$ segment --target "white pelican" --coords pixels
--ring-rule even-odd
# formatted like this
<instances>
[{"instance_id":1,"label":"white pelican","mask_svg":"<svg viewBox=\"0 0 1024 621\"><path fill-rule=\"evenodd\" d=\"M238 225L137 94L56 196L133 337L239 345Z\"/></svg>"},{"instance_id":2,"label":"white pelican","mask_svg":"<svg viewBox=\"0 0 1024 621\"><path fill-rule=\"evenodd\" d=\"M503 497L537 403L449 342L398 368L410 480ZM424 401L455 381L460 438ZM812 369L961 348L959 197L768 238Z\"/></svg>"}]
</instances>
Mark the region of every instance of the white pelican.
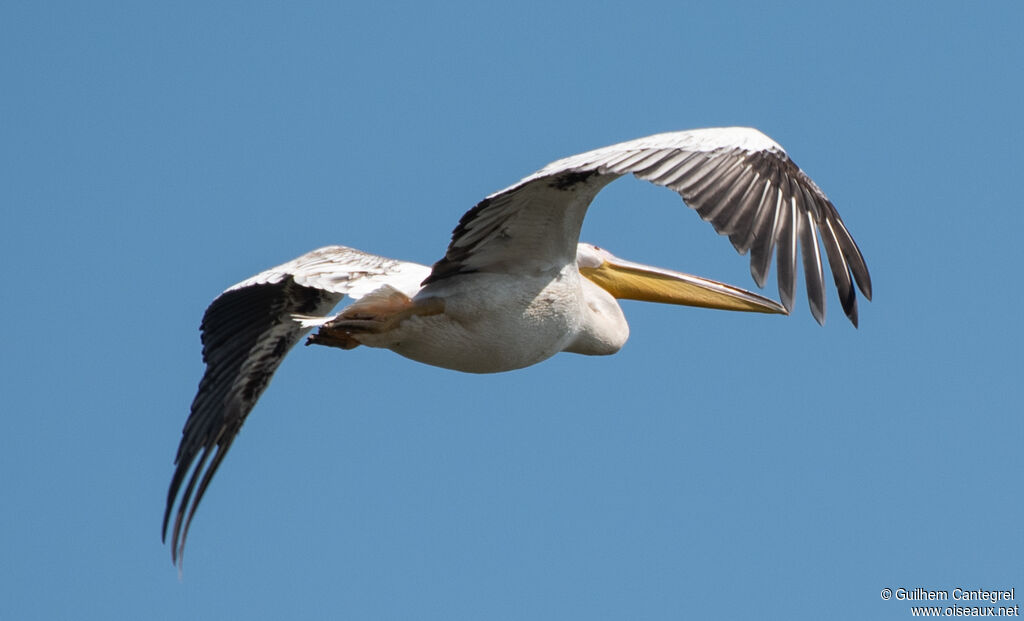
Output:
<instances>
[{"instance_id":1,"label":"white pelican","mask_svg":"<svg viewBox=\"0 0 1024 621\"><path fill-rule=\"evenodd\" d=\"M349 349L362 345L385 348L420 362L465 372L494 373L534 365L562 351L590 355L614 354L625 344L629 330L616 297L731 310L787 314L793 305L799 245L802 249L802 262L812 315L822 324L825 314L825 289L819 243L825 250L844 311L856 327L857 309L853 280L868 300L871 296L870 275L860 252L830 200L773 140L752 128L716 128L658 134L564 158L483 200L461 217L446 252L432 267L376 256L341 246L323 247L229 287L206 310L201 327L205 372L183 431L163 521L164 539L173 512L172 560L180 562L189 528L198 504L246 418L288 351L314 326L320 330L306 342ZM751 275L762 288L775 250L781 305L756 294L703 278L622 260L595 246L578 241L587 208L602 187L627 173L675 191L741 253L751 252ZM334 316L327 315L346 295L356 301ZM179 492L190 470L188 482L174 511Z\"/></svg>"}]
</instances>

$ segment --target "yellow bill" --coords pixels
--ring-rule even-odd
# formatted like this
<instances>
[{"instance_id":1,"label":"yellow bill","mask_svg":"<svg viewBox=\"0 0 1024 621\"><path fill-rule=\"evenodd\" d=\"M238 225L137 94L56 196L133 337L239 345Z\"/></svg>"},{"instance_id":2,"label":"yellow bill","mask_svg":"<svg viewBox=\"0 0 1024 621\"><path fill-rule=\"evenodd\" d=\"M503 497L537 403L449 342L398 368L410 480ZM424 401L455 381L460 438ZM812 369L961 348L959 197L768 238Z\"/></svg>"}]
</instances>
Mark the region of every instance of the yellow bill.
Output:
<instances>
[{"instance_id":1,"label":"yellow bill","mask_svg":"<svg viewBox=\"0 0 1024 621\"><path fill-rule=\"evenodd\" d=\"M780 304L766 297L720 282L666 269L635 263L607 255L597 267L580 266L579 270L581 274L617 298L726 310L780 314L788 314L787 310Z\"/></svg>"}]
</instances>

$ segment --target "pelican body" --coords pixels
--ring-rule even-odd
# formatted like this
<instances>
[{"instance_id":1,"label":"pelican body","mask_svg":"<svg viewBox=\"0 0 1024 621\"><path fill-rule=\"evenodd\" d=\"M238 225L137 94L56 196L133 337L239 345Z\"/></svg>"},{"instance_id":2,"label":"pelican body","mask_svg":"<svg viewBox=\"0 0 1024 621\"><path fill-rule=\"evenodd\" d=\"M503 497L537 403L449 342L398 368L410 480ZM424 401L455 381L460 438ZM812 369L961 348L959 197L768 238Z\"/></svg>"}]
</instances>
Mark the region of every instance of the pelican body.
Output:
<instances>
[{"instance_id":1,"label":"pelican body","mask_svg":"<svg viewBox=\"0 0 1024 621\"><path fill-rule=\"evenodd\" d=\"M496 373L534 365L560 352L594 355L615 354L625 344L630 331L617 299L631 299L736 311L788 314L793 305L798 258L802 266L812 315L822 324L825 316L825 291L821 249L825 251L844 313L857 326L856 286L870 300L871 280L864 259L831 202L774 141L752 128L713 128L661 134L614 145L562 159L481 201L459 220L445 255L431 267L378 256L342 246L320 248L229 287L207 309L201 326L205 371L183 431L162 525L165 538L173 515L172 559L179 563L195 510L244 421L288 351L315 327L307 343L349 350L361 346L384 348L421 363L472 373ZM750 252L752 277L763 288L774 254L781 303L721 282L623 259L578 239L587 208L600 190L616 178L628 174L674 190L742 254ZM346 296L354 301L332 316L331 312Z\"/></svg>"},{"instance_id":2,"label":"pelican body","mask_svg":"<svg viewBox=\"0 0 1024 621\"><path fill-rule=\"evenodd\" d=\"M355 333L354 338L364 345L389 349L407 358L430 365L471 373L492 373L513 370L536 364L570 347L588 324L589 314L582 290L582 278L574 266L562 265L538 274L519 277L506 274L468 274L452 283L443 281L426 285L411 301L413 307L430 307L431 302L443 301L443 313L413 315L392 329L379 333ZM615 346L616 352L626 340L624 333ZM358 327L341 320L332 325ZM617 315L625 331L625 321L620 311ZM615 352L587 351L582 353L611 353Z\"/></svg>"}]
</instances>

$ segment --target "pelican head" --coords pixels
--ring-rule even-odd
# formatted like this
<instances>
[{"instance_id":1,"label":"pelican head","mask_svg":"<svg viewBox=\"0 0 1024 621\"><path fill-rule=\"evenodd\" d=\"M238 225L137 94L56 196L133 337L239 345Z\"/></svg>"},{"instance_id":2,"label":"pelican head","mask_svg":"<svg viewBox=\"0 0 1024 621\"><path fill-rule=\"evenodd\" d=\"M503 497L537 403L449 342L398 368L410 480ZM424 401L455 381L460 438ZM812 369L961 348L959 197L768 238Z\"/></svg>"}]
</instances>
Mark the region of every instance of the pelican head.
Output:
<instances>
[{"instance_id":1,"label":"pelican head","mask_svg":"<svg viewBox=\"0 0 1024 621\"><path fill-rule=\"evenodd\" d=\"M616 299L628 299L718 309L753 312L787 314L785 307L772 300L730 285L692 275L621 259L604 249L588 243L579 243L577 247L577 268L584 278L581 283L583 298L586 308L578 331L564 351L588 355L610 355L620 350L629 337L629 327Z\"/></svg>"}]
</instances>

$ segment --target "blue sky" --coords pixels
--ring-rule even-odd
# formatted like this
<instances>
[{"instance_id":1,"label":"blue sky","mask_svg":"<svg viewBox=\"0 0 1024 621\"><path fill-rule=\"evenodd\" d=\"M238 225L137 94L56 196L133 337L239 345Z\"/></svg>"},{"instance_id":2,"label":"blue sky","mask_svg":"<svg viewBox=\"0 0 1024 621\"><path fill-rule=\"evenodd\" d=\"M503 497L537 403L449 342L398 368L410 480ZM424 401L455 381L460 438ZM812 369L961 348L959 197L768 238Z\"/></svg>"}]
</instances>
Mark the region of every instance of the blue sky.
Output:
<instances>
[{"instance_id":1,"label":"blue sky","mask_svg":"<svg viewBox=\"0 0 1024 621\"><path fill-rule=\"evenodd\" d=\"M150 4L7 2L0 10L0 252L5 268L3 402L0 616L5 619L338 618L369 619L596 619L907 618L910 604L880 599L882 588L1011 588L1024 591L1020 329L1019 197L1024 10L1017 3L614 3L393 5L322 3ZM801 298L792 317L745 315L624 302L633 335L620 355L598 358L564 355L519 372L479 377L426 367L382 351L300 348L288 359L250 418L195 518L181 581L158 532L175 450L202 368L197 325L207 304L226 286L313 248L334 243L428 264L440 257L458 216L484 196L565 155L657 132L720 125L754 125L778 140L835 202L871 267L876 300L861 304L861 329L848 325L832 292L826 326L818 328ZM747 262L667 191L624 179L609 187L593 205L583 236L621 256L752 287Z\"/></svg>"}]
</instances>

